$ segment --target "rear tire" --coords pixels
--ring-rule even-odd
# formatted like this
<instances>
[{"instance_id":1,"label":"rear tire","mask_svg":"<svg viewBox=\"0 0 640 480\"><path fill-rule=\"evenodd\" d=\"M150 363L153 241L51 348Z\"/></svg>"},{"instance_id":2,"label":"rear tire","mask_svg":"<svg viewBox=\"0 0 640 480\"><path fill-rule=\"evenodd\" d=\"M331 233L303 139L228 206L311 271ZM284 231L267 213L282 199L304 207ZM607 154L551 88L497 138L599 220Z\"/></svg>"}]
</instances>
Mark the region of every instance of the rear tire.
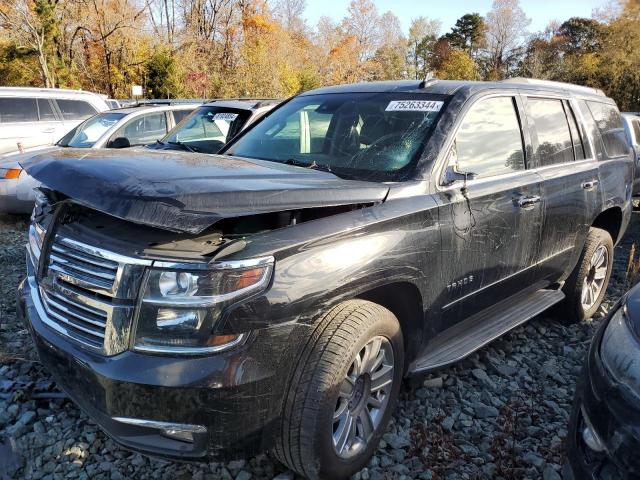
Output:
<instances>
[{"instance_id":1,"label":"rear tire","mask_svg":"<svg viewBox=\"0 0 640 480\"><path fill-rule=\"evenodd\" d=\"M335 307L322 318L303 349L291 379L284 403L280 430L274 451L275 455L280 461L299 474L310 479L336 479L347 478L366 466L386 428L395 406L403 374L404 360L403 340L398 320L389 310L372 302L361 300L349 300Z\"/></svg>"},{"instance_id":2,"label":"rear tire","mask_svg":"<svg viewBox=\"0 0 640 480\"><path fill-rule=\"evenodd\" d=\"M611 274L613 262L613 242L610 234L606 231L595 227L591 227L577 265L567 280L563 288L566 298L560 306L559 313L562 322L569 324L576 323L593 316L600 306L607 288Z\"/></svg>"}]
</instances>

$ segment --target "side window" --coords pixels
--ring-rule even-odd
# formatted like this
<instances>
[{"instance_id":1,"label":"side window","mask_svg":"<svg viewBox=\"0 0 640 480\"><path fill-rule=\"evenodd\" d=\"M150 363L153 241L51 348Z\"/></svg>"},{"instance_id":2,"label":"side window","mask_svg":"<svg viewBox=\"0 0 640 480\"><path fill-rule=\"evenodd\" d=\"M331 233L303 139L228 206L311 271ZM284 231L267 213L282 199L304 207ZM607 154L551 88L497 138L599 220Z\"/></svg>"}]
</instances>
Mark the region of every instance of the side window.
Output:
<instances>
[{"instance_id":1,"label":"side window","mask_svg":"<svg viewBox=\"0 0 640 480\"><path fill-rule=\"evenodd\" d=\"M632 123L632 127L633 129L636 142L636 145L640 145L640 120L633 120Z\"/></svg>"},{"instance_id":2,"label":"side window","mask_svg":"<svg viewBox=\"0 0 640 480\"><path fill-rule=\"evenodd\" d=\"M83 120L97 113L95 109L87 102L78 100L58 99L56 101L61 112L64 120Z\"/></svg>"},{"instance_id":3,"label":"side window","mask_svg":"<svg viewBox=\"0 0 640 480\"><path fill-rule=\"evenodd\" d=\"M36 100L35 98L2 97L0 100L0 123L36 122L38 121L38 112Z\"/></svg>"},{"instance_id":4,"label":"side window","mask_svg":"<svg viewBox=\"0 0 640 480\"><path fill-rule=\"evenodd\" d=\"M527 101L527 112L534 125L537 134L538 144L536 152L541 166L570 162L574 160L573 144L570 131L562 101L557 99L546 99L529 97Z\"/></svg>"},{"instance_id":5,"label":"side window","mask_svg":"<svg viewBox=\"0 0 640 480\"><path fill-rule=\"evenodd\" d=\"M131 145L143 145L152 143L161 138L166 134L166 117L163 111L154 113L143 115L132 120L114 134L113 138L122 137L128 138Z\"/></svg>"},{"instance_id":6,"label":"side window","mask_svg":"<svg viewBox=\"0 0 640 480\"><path fill-rule=\"evenodd\" d=\"M629 152L629 147L624 132L623 121L617 108L613 105L592 101L586 101L588 107L592 114L602 138L606 155L610 158L614 157L627 155Z\"/></svg>"},{"instance_id":7,"label":"side window","mask_svg":"<svg viewBox=\"0 0 640 480\"><path fill-rule=\"evenodd\" d=\"M494 97L478 101L472 106L465 116L456 135L455 145L458 167L461 171L473 173L480 177L486 177L524 169L524 153L522 135L513 97Z\"/></svg>"},{"instance_id":8,"label":"side window","mask_svg":"<svg viewBox=\"0 0 640 480\"><path fill-rule=\"evenodd\" d=\"M588 134L591 138L594 144L597 156L598 159L602 159L604 155L604 148L602 144L602 139L599 131L592 114L584 100L578 100L578 105L582 116L586 125L587 131L588 129Z\"/></svg>"},{"instance_id":9,"label":"side window","mask_svg":"<svg viewBox=\"0 0 640 480\"><path fill-rule=\"evenodd\" d=\"M569 122L570 129L573 145L575 157L576 160L582 160L586 158L584 147L579 131L574 113L570 106L568 102L564 102L565 111L566 111Z\"/></svg>"},{"instance_id":10,"label":"side window","mask_svg":"<svg viewBox=\"0 0 640 480\"><path fill-rule=\"evenodd\" d=\"M48 122L57 121L57 119L54 113L50 103L48 99L38 98L37 103L39 113L39 117L40 121Z\"/></svg>"},{"instance_id":11,"label":"side window","mask_svg":"<svg viewBox=\"0 0 640 480\"><path fill-rule=\"evenodd\" d=\"M173 113L174 121L176 125L181 122L184 118L190 114L192 110L173 110L172 113Z\"/></svg>"}]
</instances>

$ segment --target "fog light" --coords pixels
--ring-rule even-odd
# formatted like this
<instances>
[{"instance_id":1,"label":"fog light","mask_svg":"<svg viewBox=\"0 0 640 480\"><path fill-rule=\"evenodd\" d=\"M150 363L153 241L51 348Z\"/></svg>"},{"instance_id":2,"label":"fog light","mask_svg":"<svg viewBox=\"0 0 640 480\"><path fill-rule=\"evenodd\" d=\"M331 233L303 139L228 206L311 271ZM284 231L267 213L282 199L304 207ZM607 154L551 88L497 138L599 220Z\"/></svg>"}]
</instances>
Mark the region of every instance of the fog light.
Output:
<instances>
[{"instance_id":1,"label":"fog light","mask_svg":"<svg viewBox=\"0 0 640 480\"><path fill-rule=\"evenodd\" d=\"M185 442L193 443L194 441L193 432L191 431L175 429L165 429L160 432L165 436L177 440Z\"/></svg>"},{"instance_id":2,"label":"fog light","mask_svg":"<svg viewBox=\"0 0 640 480\"><path fill-rule=\"evenodd\" d=\"M599 437L588 418L583 409L582 410L582 415L585 426L582 432L582 438L587 447L593 451L599 453L604 451L605 447L602 441Z\"/></svg>"}]
</instances>

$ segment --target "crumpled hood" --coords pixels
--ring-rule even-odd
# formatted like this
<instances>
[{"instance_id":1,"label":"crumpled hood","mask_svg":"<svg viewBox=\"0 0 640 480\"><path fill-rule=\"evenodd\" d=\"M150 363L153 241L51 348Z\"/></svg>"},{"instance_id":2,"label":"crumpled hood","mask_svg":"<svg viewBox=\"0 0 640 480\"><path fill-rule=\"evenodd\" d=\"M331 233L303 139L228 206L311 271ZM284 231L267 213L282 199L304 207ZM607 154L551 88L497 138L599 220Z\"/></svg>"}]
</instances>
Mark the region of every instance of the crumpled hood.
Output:
<instances>
[{"instance_id":1,"label":"crumpled hood","mask_svg":"<svg viewBox=\"0 0 640 480\"><path fill-rule=\"evenodd\" d=\"M0 168L12 168L16 167L24 161L34 156L55 151L61 149L62 147L51 145L47 146L41 146L25 149L24 152L16 152L0 155Z\"/></svg>"},{"instance_id":2,"label":"crumpled hood","mask_svg":"<svg viewBox=\"0 0 640 480\"><path fill-rule=\"evenodd\" d=\"M35 156L21 162L22 167L45 186L69 197L78 203L123 219L175 231L199 233L219 220L225 218L296 209L383 201L389 189L385 184L341 179L331 173L265 161L226 156L136 149L131 150L99 149L91 150L65 149Z\"/></svg>"}]
</instances>

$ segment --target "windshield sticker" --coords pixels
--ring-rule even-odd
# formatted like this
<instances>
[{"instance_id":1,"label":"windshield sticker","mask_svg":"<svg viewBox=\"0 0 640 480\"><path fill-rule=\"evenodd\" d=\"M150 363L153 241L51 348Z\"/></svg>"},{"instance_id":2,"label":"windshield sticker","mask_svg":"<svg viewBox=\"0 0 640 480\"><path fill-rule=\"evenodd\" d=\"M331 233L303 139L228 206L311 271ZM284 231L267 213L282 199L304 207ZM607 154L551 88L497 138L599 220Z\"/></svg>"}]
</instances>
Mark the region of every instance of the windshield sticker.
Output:
<instances>
[{"instance_id":1,"label":"windshield sticker","mask_svg":"<svg viewBox=\"0 0 640 480\"><path fill-rule=\"evenodd\" d=\"M222 120L230 122L232 122L238 117L238 113L220 112L222 113L218 113L214 114L213 119L216 120Z\"/></svg>"},{"instance_id":2,"label":"windshield sticker","mask_svg":"<svg viewBox=\"0 0 640 480\"><path fill-rule=\"evenodd\" d=\"M432 101L410 100L402 100L398 101L390 101L385 111L410 111L433 112L437 112L443 107L443 101Z\"/></svg>"}]
</instances>

